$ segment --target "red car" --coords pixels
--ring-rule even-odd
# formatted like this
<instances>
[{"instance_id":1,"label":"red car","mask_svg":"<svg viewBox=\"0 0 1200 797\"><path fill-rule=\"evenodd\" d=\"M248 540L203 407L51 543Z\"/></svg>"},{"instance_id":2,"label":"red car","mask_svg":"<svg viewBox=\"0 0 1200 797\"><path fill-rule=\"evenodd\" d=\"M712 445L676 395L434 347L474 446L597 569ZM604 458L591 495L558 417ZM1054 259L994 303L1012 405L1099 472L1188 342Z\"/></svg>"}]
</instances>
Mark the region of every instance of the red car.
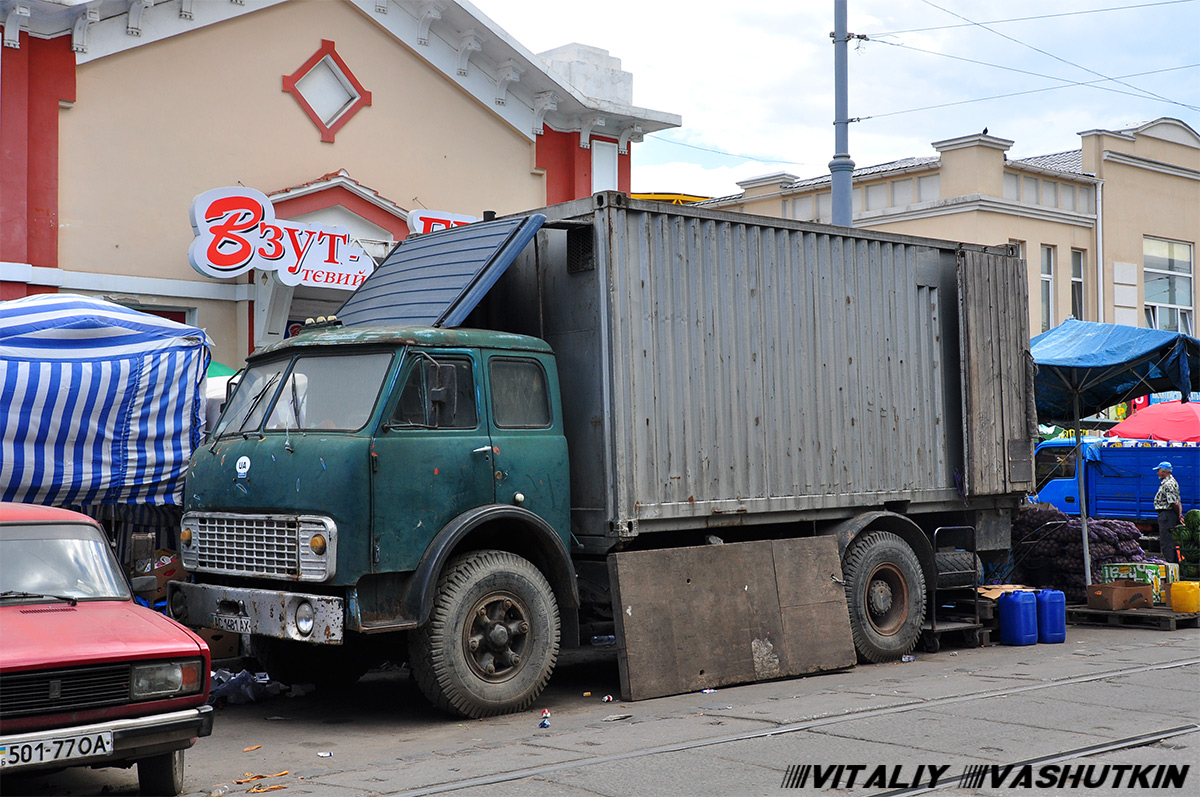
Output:
<instances>
[{"instance_id":1,"label":"red car","mask_svg":"<svg viewBox=\"0 0 1200 797\"><path fill-rule=\"evenodd\" d=\"M184 750L213 729L212 707L207 705L211 657L205 641L174 621L136 603L103 530L91 519L74 511L0 502L0 779L13 773L72 766L127 767L136 764L141 793L177 795L183 791Z\"/></svg>"}]
</instances>

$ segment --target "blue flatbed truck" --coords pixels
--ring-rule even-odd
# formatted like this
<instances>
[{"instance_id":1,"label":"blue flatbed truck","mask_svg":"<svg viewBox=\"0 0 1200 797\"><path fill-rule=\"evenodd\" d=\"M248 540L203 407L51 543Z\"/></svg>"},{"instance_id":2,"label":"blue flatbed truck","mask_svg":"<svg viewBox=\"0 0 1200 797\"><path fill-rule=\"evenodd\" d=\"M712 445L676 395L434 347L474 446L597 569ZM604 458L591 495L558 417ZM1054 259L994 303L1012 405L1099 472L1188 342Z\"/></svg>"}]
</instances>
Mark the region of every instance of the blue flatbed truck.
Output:
<instances>
[{"instance_id":1,"label":"blue flatbed truck","mask_svg":"<svg viewBox=\"0 0 1200 797\"><path fill-rule=\"evenodd\" d=\"M1174 476L1179 483L1185 510L1200 506L1200 446L1193 444L1111 438L1085 437L1083 443L1088 517L1127 520L1135 523L1153 537L1157 536L1157 513L1153 506L1153 499L1160 486L1155 466L1164 460L1172 463ZM1035 448L1035 465L1038 501L1055 507L1070 516L1080 516L1079 482L1076 469L1074 437L1043 441Z\"/></svg>"}]
</instances>

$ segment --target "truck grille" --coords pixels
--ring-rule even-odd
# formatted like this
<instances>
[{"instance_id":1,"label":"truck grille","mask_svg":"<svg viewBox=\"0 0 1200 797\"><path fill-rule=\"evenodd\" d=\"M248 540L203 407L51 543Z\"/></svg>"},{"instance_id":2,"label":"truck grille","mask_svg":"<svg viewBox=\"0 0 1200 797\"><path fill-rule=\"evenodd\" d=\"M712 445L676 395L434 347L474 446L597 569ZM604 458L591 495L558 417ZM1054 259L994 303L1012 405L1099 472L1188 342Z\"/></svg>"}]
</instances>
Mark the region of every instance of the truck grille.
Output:
<instances>
[{"instance_id":1,"label":"truck grille","mask_svg":"<svg viewBox=\"0 0 1200 797\"><path fill-rule=\"evenodd\" d=\"M66 712L107 706L122 705L130 702L130 665L110 665L101 667L93 667L65 670L9 674L0 679L0 718L8 719L23 716Z\"/></svg>"},{"instance_id":2,"label":"truck grille","mask_svg":"<svg viewBox=\"0 0 1200 797\"><path fill-rule=\"evenodd\" d=\"M196 550L196 568L184 566L189 569L293 578L298 574L297 540L298 522L297 518L277 517L208 517L200 516L195 518L200 526L193 529L193 545Z\"/></svg>"},{"instance_id":3,"label":"truck grille","mask_svg":"<svg viewBox=\"0 0 1200 797\"><path fill-rule=\"evenodd\" d=\"M234 514L230 513L187 513L183 519L183 528L191 531L191 542L180 545L185 570L196 572L205 572L307 581L323 581L334 574L336 559L336 526L330 519L316 516ZM317 533L326 538L327 552L322 555L315 554L309 543Z\"/></svg>"}]
</instances>

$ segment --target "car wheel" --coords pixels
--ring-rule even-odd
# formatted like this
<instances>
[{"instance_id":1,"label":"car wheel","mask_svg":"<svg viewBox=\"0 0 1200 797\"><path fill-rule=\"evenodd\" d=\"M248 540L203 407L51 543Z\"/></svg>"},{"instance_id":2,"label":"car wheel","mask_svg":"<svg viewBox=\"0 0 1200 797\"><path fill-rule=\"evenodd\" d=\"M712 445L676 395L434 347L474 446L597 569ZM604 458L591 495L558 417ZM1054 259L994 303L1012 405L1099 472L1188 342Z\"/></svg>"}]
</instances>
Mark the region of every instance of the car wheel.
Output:
<instances>
[{"instance_id":1,"label":"car wheel","mask_svg":"<svg viewBox=\"0 0 1200 797\"><path fill-rule=\"evenodd\" d=\"M534 702L550 678L559 650L560 618L553 592L543 575L529 561L505 551L479 551L451 559L441 575L429 621L410 636L410 666L420 690L436 706L448 712L474 718L523 710Z\"/></svg>"},{"instance_id":2,"label":"car wheel","mask_svg":"<svg viewBox=\"0 0 1200 797\"><path fill-rule=\"evenodd\" d=\"M175 797L183 792L184 772L184 749L179 749L172 752L140 759L137 764L137 771L140 794L145 795Z\"/></svg>"}]
</instances>

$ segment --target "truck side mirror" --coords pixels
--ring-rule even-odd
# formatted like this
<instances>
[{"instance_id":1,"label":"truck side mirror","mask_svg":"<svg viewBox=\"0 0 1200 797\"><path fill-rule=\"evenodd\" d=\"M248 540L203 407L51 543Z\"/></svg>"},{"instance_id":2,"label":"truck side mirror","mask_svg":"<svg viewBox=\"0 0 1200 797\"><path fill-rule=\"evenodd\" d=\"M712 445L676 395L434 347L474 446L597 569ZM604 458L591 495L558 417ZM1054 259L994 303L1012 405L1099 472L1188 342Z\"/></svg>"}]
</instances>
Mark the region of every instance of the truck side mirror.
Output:
<instances>
[{"instance_id":1,"label":"truck side mirror","mask_svg":"<svg viewBox=\"0 0 1200 797\"><path fill-rule=\"evenodd\" d=\"M426 362L426 383L428 387L428 398L430 405L428 415L434 426L452 425L457 409L457 368L452 364L441 364L433 362Z\"/></svg>"}]
</instances>

